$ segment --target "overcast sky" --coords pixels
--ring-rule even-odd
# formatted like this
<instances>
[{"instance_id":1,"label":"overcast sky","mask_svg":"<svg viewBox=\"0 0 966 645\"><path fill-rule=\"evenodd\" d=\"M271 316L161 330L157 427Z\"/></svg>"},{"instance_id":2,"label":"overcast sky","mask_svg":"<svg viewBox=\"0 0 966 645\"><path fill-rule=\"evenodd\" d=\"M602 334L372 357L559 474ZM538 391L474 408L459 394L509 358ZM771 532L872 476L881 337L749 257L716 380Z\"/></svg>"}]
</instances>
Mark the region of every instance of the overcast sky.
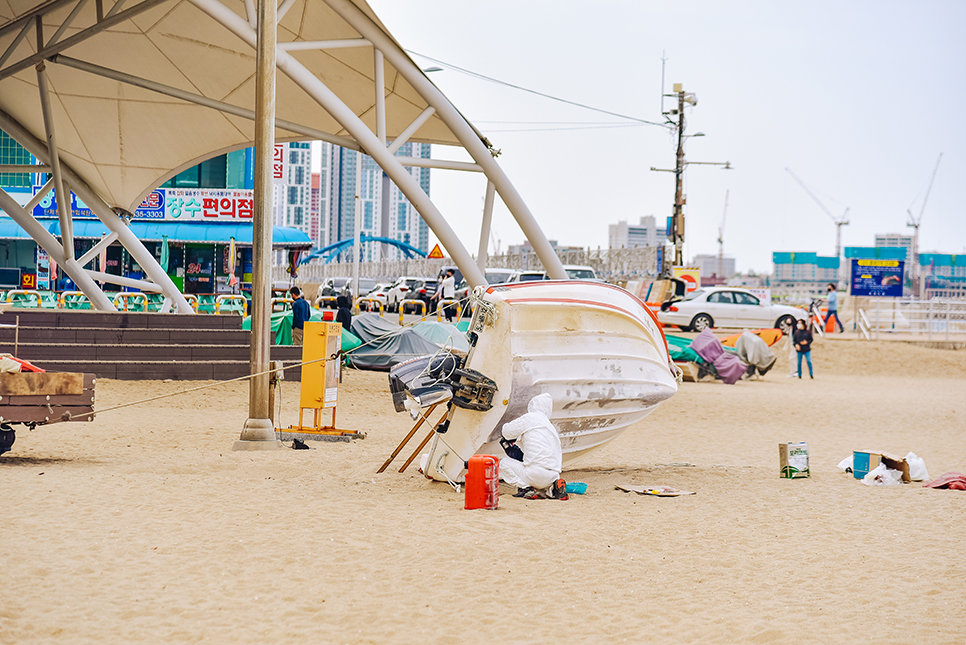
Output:
<instances>
[{"instance_id":1,"label":"overcast sky","mask_svg":"<svg viewBox=\"0 0 966 645\"><path fill-rule=\"evenodd\" d=\"M738 269L770 272L772 251L812 251L834 256L835 225L784 169L790 168L836 216L849 207L850 225L843 228L843 246L872 246L874 233L906 231L907 208L918 216L939 153L944 153L922 220L920 251L966 252L966 1L819 1L801 2L693 0L674 2L493 0L473 3L438 0L370 0L371 7L404 48L473 72L600 109L660 123L662 52L666 57L666 92L678 81L699 100L687 113L687 133L705 132L686 146L688 161L731 161L734 171L693 164L686 171L686 259L698 253L717 253L717 235L724 211L726 190L730 193L724 232L725 253L736 258ZM564 245L606 247L609 224L655 214L661 222L670 214L674 189L672 173L650 172L650 167L673 168L675 139L660 126L604 127L595 124L627 125L633 122L542 98L449 69L429 75L459 110L503 152L499 161L549 237ZM432 196L472 253L477 247L485 181L479 175L433 170ZM494 216L495 235L504 249L525 239L506 209L499 203ZM454 158L443 147L434 147L434 156ZM423 68L439 64L411 54Z\"/></svg>"}]
</instances>

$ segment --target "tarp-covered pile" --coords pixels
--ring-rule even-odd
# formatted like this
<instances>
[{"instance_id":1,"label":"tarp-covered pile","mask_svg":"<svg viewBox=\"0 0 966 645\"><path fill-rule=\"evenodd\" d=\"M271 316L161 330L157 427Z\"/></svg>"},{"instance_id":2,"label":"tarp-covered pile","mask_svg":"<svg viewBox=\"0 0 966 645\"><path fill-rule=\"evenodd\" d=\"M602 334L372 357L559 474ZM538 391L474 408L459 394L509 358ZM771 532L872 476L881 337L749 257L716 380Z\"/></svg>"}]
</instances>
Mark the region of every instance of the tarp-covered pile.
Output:
<instances>
[{"instance_id":1,"label":"tarp-covered pile","mask_svg":"<svg viewBox=\"0 0 966 645\"><path fill-rule=\"evenodd\" d=\"M709 329L704 329L692 342L690 348L706 362L713 366L718 376L727 384L735 384L747 371L747 366L734 354L725 350L721 343Z\"/></svg>"},{"instance_id":2,"label":"tarp-covered pile","mask_svg":"<svg viewBox=\"0 0 966 645\"><path fill-rule=\"evenodd\" d=\"M274 345L292 345L292 320L293 316L291 311L284 312L272 312L271 317L271 330L274 335ZM345 352L352 350L359 346L362 342L352 333L343 329L341 341L341 350ZM323 312L313 311L310 321L324 321ZM251 317L244 317L242 325L243 330L251 330Z\"/></svg>"},{"instance_id":3,"label":"tarp-covered pile","mask_svg":"<svg viewBox=\"0 0 966 645\"><path fill-rule=\"evenodd\" d=\"M348 364L356 368L379 370L389 370L392 366L419 356L434 354L439 350L440 346L426 339L411 328L403 327L374 313L367 313L354 317L352 324L352 331L363 344L348 356Z\"/></svg>"},{"instance_id":4,"label":"tarp-covered pile","mask_svg":"<svg viewBox=\"0 0 966 645\"><path fill-rule=\"evenodd\" d=\"M758 335L746 331L741 334L735 345L735 352L738 358L748 365L753 367L760 375L764 375L775 363L777 359L775 355L769 348L768 344Z\"/></svg>"}]
</instances>

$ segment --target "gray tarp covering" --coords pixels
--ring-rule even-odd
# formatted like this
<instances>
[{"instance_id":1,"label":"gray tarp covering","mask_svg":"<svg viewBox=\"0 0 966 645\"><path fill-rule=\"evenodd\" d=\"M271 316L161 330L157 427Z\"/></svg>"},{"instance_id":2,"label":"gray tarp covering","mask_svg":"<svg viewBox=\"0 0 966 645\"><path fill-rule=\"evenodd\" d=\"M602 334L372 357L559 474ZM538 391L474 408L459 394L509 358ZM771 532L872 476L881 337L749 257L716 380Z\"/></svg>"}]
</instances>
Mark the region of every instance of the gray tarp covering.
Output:
<instances>
[{"instance_id":1,"label":"gray tarp covering","mask_svg":"<svg viewBox=\"0 0 966 645\"><path fill-rule=\"evenodd\" d=\"M736 343L735 348L736 355L746 364L754 366L759 374L763 375L773 366L777 359L775 355L770 349L765 341L755 334L746 331L742 333Z\"/></svg>"},{"instance_id":2,"label":"gray tarp covering","mask_svg":"<svg viewBox=\"0 0 966 645\"><path fill-rule=\"evenodd\" d=\"M409 328L402 327L373 313L367 313L354 317L350 331L362 341L363 345L349 355L349 364L356 368L388 371L392 366L419 356L431 355L438 351L440 347L424 338Z\"/></svg>"},{"instance_id":3,"label":"gray tarp covering","mask_svg":"<svg viewBox=\"0 0 966 645\"><path fill-rule=\"evenodd\" d=\"M454 325L431 321L423 321L413 326L412 329L421 336L430 341L441 346L449 346L456 352L464 355L468 353L470 347L465 333L456 328Z\"/></svg>"}]
</instances>

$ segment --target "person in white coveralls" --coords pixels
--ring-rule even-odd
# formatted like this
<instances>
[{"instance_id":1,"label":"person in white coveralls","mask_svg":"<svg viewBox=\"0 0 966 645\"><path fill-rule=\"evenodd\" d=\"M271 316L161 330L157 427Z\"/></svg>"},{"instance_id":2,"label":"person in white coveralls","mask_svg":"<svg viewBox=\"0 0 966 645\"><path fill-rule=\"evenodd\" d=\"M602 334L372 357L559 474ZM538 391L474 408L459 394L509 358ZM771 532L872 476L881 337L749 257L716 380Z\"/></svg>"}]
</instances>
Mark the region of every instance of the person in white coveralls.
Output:
<instances>
[{"instance_id":1,"label":"person in white coveralls","mask_svg":"<svg viewBox=\"0 0 966 645\"><path fill-rule=\"evenodd\" d=\"M504 425L501 433L505 439L515 443L515 447L522 451L522 461L518 452L510 445L510 453L516 453L518 458L507 455L500 459L500 474L503 481L518 486L518 491L514 496L532 499L547 497L555 499L567 499L566 483L560 476L562 465L562 452L559 434L550 421L553 403L551 395L544 393L533 398L528 405L528 413Z\"/></svg>"}]
</instances>

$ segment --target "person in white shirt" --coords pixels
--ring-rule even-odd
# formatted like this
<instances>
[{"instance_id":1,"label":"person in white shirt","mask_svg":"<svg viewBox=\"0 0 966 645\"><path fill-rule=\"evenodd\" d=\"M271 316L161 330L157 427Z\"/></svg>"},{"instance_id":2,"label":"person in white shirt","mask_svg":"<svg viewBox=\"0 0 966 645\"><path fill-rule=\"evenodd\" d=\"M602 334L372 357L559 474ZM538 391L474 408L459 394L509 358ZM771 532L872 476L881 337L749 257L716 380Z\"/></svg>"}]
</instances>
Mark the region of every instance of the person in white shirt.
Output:
<instances>
[{"instance_id":1,"label":"person in white shirt","mask_svg":"<svg viewBox=\"0 0 966 645\"><path fill-rule=\"evenodd\" d=\"M437 303L443 300L450 300L455 299L455 284L454 271L451 269L447 269L445 278L441 281L435 296ZM454 315L453 305L447 305L444 309L444 313L448 322L451 322Z\"/></svg>"}]
</instances>

